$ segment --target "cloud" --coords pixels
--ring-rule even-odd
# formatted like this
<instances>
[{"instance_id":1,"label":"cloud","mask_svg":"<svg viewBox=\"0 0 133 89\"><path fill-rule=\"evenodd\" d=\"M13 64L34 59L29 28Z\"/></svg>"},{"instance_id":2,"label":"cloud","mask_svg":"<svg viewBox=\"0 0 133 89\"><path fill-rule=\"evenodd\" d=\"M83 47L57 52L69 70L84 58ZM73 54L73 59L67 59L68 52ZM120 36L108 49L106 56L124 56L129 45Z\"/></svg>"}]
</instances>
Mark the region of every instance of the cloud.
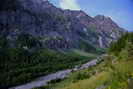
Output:
<instances>
[{"instance_id":1,"label":"cloud","mask_svg":"<svg viewBox=\"0 0 133 89\"><path fill-rule=\"evenodd\" d=\"M60 7L63 9L78 10L80 10L80 6L78 4L76 0L60 0L59 3Z\"/></svg>"}]
</instances>

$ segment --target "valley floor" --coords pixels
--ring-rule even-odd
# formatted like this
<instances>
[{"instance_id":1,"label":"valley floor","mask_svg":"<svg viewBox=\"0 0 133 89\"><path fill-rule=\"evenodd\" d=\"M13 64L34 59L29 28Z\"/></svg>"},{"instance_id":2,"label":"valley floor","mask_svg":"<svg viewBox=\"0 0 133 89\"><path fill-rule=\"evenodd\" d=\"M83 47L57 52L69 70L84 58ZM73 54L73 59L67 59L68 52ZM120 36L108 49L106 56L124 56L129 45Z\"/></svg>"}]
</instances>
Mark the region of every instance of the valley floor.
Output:
<instances>
[{"instance_id":1,"label":"valley floor","mask_svg":"<svg viewBox=\"0 0 133 89\"><path fill-rule=\"evenodd\" d=\"M50 74L46 76L41 77L29 83L22 85L20 85L15 87L9 88L12 89L29 89L37 87L44 86L45 85L46 86L48 82L56 80L54 81L59 80L61 80L69 76L70 73L85 69L89 68L93 66L94 66L101 61L103 61L99 58L101 57L97 57L97 59L93 59L93 60L81 65L81 66L76 67L78 66L74 67L76 68L70 69L69 69L61 71L55 72L57 73Z\"/></svg>"},{"instance_id":2,"label":"valley floor","mask_svg":"<svg viewBox=\"0 0 133 89\"><path fill-rule=\"evenodd\" d=\"M110 56L109 56L105 58L107 60L105 60L101 63L94 67L88 68L90 69L81 70L77 72L71 73L69 78L67 78L63 80L60 82L57 81L53 82L47 86L39 88L34 88L37 89L133 89L133 60L119 60L114 57Z\"/></svg>"}]
</instances>

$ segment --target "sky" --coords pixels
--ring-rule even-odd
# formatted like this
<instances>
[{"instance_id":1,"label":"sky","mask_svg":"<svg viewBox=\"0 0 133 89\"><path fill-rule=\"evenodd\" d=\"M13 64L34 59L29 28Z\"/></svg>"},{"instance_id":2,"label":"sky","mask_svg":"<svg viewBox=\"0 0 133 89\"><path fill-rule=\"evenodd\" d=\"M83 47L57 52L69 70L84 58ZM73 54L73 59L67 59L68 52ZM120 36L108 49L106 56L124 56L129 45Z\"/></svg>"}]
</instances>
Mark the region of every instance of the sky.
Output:
<instances>
[{"instance_id":1,"label":"sky","mask_svg":"<svg viewBox=\"0 0 133 89\"><path fill-rule=\"evenodd\" d=\"M120 27L124 28L129 31L133 31L133 0L48 0L56 6L63 9L77 10L81 10L85 11L88 15L93 16L91 17L98 15L102 15L107 16L113 19Z\"/></svg>"}]
</instances>

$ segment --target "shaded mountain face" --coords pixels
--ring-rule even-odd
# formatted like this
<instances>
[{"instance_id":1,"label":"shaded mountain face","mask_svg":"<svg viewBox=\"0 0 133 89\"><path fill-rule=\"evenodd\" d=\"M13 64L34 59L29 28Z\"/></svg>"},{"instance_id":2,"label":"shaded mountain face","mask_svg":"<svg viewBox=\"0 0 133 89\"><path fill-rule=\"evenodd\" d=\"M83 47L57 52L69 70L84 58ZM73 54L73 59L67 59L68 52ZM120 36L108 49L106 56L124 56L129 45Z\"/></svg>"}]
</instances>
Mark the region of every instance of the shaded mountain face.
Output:
<instances>
[{"instance_id":1,"label":"shaded mountain face","mask_svg":"<svg viewBox=\"0 0 133 89\"><path fill-rule=\"evenodd\" d=\"M104 48L108 47L111 42L118 39L118 38L126 31L121 28L114 22L108 17L103 16L99 15L93 18L89 16L84 12L83 11L79 11L63 10L54 6L46 0L7 0L3 1L0 1L0 35L2 35L8 39L13 43L15 43L15 40L19 38L20 35L24 34L28 34L38 39L42 46L54 49L64 49L79 48L84 49L85 45L96 47Z\"/></svg>"}]
</instances>

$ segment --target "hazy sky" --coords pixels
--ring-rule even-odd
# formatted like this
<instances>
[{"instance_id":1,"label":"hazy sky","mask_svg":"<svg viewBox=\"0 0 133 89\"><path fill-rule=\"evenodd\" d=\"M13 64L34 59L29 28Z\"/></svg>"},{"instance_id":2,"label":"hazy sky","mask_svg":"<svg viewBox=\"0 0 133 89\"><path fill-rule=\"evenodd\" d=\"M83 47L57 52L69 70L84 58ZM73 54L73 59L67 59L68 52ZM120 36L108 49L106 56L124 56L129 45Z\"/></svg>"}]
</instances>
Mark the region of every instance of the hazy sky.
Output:
<instances>
[{"instance_id":1,"label":"hazy sky","mask_svg":"<svg viewBox=\"0 0 133 89\"><path fill-rule=\"evenodd\" d=\"M88 15L93 16L95 16L99 14L111 17L118 25L130 31L133 31L133 0L50 0L50 2L51 2L58 7L62 8L63 9L79 10L81 10L85 11Z\"/></svg>"}]
</instances>

